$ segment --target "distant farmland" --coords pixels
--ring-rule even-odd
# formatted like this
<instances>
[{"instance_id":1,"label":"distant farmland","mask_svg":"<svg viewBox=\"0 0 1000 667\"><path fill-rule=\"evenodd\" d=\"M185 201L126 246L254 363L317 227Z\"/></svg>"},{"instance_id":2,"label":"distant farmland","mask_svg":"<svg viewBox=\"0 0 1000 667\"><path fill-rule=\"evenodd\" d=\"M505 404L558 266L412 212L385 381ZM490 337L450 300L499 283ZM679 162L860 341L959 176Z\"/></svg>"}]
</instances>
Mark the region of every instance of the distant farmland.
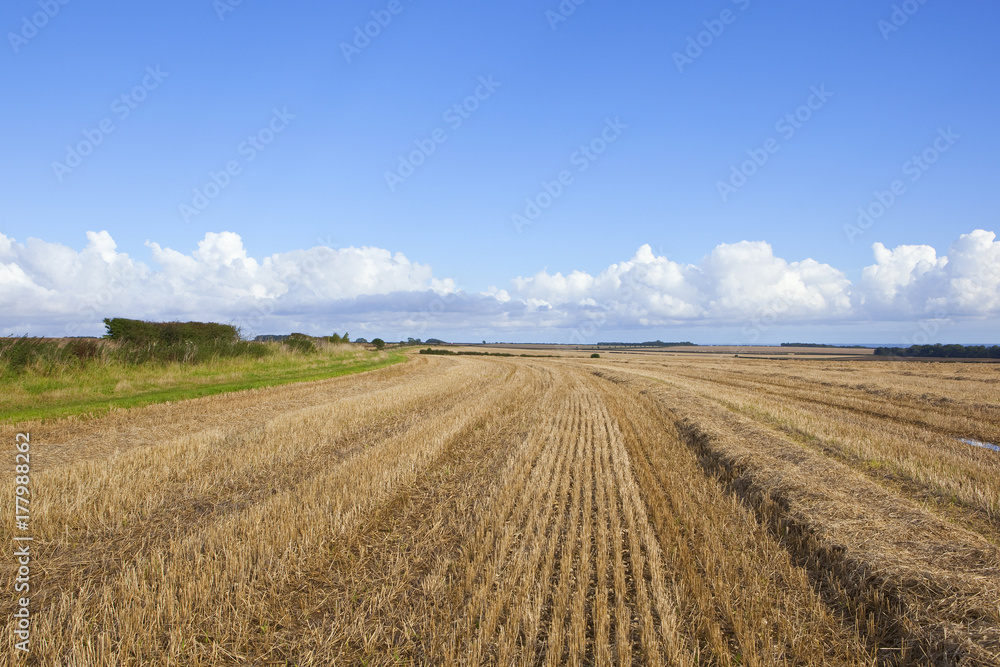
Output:
<instances>
[{"instance_id":1,"label":"distant farmland","mask_svg":"<svg viewBox=\"0 0 1000 667\"><path fill-rule=\"evenodd\" d=\"M3 426L3 441L13 444L16 431L31 431L32 534L32 664L101 665L330 664L564 664L739 665L1000 664L1000 453L965 441L1000 444L1000 366L822 358L765 360L722 354L607 353L586 347L554 358L414 355L409 362L360 374L110 412L98 418ZM5 620L3 660L13 655L15 599L8 594L0 604ZM3 589L12 591L16 568L9 557L0 562ZM13 524L5 520L2 539L11 545Z\"/></svg>"},{"instance_id":2,"label":"distant farmland","mask_svg":"<svg viewBox=\"0 0 1000 667\"><path fill-rule=\"evenodd\" d=\"M551 344L497 343L495 344L468 346L454 345L448 347L460 347L464 349L500 349L512 352L516 350L528 351L565 352L606 352L618 354L696 354L700 355L715 354L733 355L796 356L869 357L875 352L874 347L801 346L749 345L695 345L691 344L662 346L611 344Z\"/></svg>"}]
</instances>

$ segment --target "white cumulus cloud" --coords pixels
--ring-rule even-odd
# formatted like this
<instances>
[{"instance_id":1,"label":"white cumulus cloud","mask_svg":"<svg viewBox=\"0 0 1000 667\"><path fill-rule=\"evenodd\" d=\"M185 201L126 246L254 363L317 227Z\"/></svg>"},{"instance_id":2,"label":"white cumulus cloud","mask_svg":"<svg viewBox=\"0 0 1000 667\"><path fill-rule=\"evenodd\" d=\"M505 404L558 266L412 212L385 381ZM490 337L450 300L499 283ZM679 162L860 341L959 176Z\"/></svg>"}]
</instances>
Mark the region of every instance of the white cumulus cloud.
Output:
<instances>
[{"instance_id":1,"label":"white cumulus cloud","mask_svg":"<svg viewBox=\"0 0 1000 667\"><path fill-rule=\"evenodd\" d=\"M152 319L201 319L236 323L248 334L297 331L319 334L347 328L356 336L393 330L428 336L441 331L468 332L623 329L677 325L741 326L759 320L815 325L957 317L985 319L1000 316L1000 244L992 231L977 230L959 237L944 254L927 245L872 246L874 261L853 284L840 269L809 259L789 260L776 256L768 242L750 241L718 245L696 264L680 263L655 254L648 245L595 275L576 270L512 278L507 288L493 287L478 293L466 293L452 279L435 277L430 266L414 262L401 253L373 247L315 247L255 258L249 255L238 233L208 233L189 254L147 240L148 258L145 262L120 252L108 232L87 232L87 243L81 250L33 238L21 243L0 233L0 332L51 335L100 332L102 317L122 316Z\"/></svg>"},{"instance_id":2,"label":"white cumulus cloud","mask_svg":"<svg viewBox=\"0 0 1000 667\"><path fill-rule=\"evenodd\" d=\"M849 280L838 270L810 259L791 263L775 256L769 243L745 242L718 245L699 265L682 264L655 255L648 244L641 246L630 260L612 265L596 277L578 271L566 276L541 272L529 278L518 278L513 281L519 295L569 309L587 306L601 307L617 320L645 325L663 324L694 320L725 322L750 317L764 309L780 307L787 316L808 318L842 316L850 310Z\"/></svg>"},{"instance_id":3,"label":"white cumulus cloud","mask_svg":"<svg viewBox=\"0 0 1000 667\"><path fill-rule=\"evenodd\" d=\"M981 230L962 235L951 246L947 254L939 257L933 247L922 245L904 245L891 249L877 242L873 246L876 263L865 268L855 291L855 300L862 310L874 317L898 318L903 317L989 316L1000 313L1000 243L993 232Z\"/></svg>"},{"instance_id":4,"label":"white cumulus cloud","mask_svg":"<svg viewBox=\"0 0 1000 667\"><path fill-rule=\"evenodd\" d=\"M407 292L447 293L456 289L453 281L435 279L429 266L409 261L405 255L378 248L339 248L319 247L276 254L260 259L249 257L240 236L232 232L208 233L189 255L147 240L155 268L116 251L116 244L107 232L87 232L88 244L80 252L63 245L30 238L24 245L0 233L0 326L12 333L44 327L49 334L92 332L103 317L117 315L141 318L239 320L254 317L263 325L264 320L284 314L315 312L317 305L341 303L363 296ZM65 331L51 332L52 326L63 327Z\"/></svg>"}]
</instances>

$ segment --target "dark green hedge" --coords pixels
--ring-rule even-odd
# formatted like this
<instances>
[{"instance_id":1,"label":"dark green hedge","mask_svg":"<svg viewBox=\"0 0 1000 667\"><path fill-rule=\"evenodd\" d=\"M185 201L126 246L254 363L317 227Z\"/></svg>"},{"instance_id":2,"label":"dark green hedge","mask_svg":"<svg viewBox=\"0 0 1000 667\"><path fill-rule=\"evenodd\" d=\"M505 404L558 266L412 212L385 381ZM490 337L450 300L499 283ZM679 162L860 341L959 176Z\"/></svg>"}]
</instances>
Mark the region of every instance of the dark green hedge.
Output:
<instances>
[{"instance_id":1,"label":"dark green hedge","mask_svg":"<svg viewBox=\"0 0 1000 667\"><path fill-rule=\"evenodd\" d=\"M239 330L234 326L215 323L191 322L152 322L122 318L107 318L103 320L107 331L105 338L121 342L146 344L157 343L169 344L184 343L204 344L216 342L235 342L239 340Z\"/></svg>"}]
</instances>

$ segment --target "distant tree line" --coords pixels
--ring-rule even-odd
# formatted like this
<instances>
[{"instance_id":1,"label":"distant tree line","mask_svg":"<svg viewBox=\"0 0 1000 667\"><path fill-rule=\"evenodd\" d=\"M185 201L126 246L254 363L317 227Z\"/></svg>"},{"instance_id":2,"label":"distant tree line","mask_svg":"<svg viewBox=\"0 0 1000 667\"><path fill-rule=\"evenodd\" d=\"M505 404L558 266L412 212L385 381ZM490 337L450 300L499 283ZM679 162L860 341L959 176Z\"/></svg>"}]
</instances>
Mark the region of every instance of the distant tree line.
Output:
<instances>
[{"instance_id":1,"label":"distant tree line","mask_svg":"<svg viewBox=\"0 0 1000 667\"><path fill-rule=\"evenodd\" d=\"M283 341L289 337L288 335L260 334L262 335L258 335L254 338L254 342L279 342Z\"/></svg>"},{"instance_id":2,"label":"distant tree line","mask_svg":"<svg viewBox=\"0 0 1000 667\"><path fill-rule=\"evenodd\" d=\"M314 348L315 341L324 341L335 344L344 344L353 342L347 332L342 335L335 332L330 336L319 337L315 338L301 333L284 334L278 335L270 334L258 335L254 340L258 342L281 342L301 351L307 351L306 348ZM378 350L382 350L386 344L381 338L376 338L369 342L366 338L360 337L355 339L353 343L365 345L371 344Z\"/></svg>"},{"instance_id":3,"label":"distant tree line","mask_svg":"<svg viewBox=\"0 0 1000 667\"><path fill-rule=\"evenodd\" d=\"M502 352L492 352L461 350L457 351L445 349L424 348L419 350L419 354L434 355L454 355L477 356L517 357L554 357L559 355L525 354L517 354Z\"/></svg>"},{"instance_id":4,"label":"distant tree line","mask_svg":"<svg viewBox=\"0 0 1000 667\"><path fill-rule=\"evenodd\" d=\"M511 357L516 355L509 353L494 353L486 352L461 350L457 351L445 349L424 348L419 350L419 354L434 355L461 355L484 356L494 356Z\"/></svg>"},{"instance_id":5,"label":"distant tree line","mask_svg":"<svg viewBox=\"0 0 1000 667\"><path fill-rule=\"evenodd\" d=\"M657 340L638 343L614 342L600 342L596 344L599 346L632 347L662 347L685 346L694 346L695 344L689 341L681 342L665 342Z\"/></svg>"},{"instance_id":6,"label":"distant tree line","mask_svg":"<svg viewBox=\"0 0 1000 667\"><path fill-rule=\"evenodd\" d=\"M868 346L860 345L840 345L816 343L781 343L780 347L801 347L824 348L835 348L858 349L866 349Z\"/></svg>"},{"instance_id":7,"label":"distant tree line","mask_svg":"<svg viewBox=\"0 0 1000 667\"><path fill-rule=\"evenodd\" d=\"M1000 359L1000 346L996 345L991 346L977 345L943 344L935 344L931 345L914 345L906 348L896 347L882 347L876 348L874 354L879 356L956 358L979 358Z\"/></svg>"},{"instance_id":8,"label":"distant tree line","mask_svg":"<svg viewBox=\"0 0 1000 667\"><path fill-rule=\"evenodd\" d=\"M293 338L307 338L312 339L313 337L300 333L293 333L291 334L264 334L256 336L254 340L258 342L283 342ZM349 333L345 333L342 337L337 332L328 337L320 337L316 340L325 340L332 343L350 343ZM368 342L363 339L359 339L355 342L363 343Z\"/></svg>"}]
</instances>

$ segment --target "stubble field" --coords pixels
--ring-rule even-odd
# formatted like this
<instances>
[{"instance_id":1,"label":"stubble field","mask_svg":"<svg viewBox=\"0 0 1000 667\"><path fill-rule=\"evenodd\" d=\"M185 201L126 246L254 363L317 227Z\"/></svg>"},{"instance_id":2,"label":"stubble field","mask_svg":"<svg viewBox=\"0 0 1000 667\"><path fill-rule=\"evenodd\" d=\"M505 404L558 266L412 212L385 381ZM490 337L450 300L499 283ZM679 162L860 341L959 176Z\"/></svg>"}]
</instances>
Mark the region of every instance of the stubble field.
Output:
<instances>
[{"instance_id":1,"label":"stubble field","mask_svg":"<svg viewBox=\"0 0 1000 667\"><path fill-rule=\"evenodd\" d=\"M48 665L613 664L698 665L1000 664L1000 452L962 442L1000 443L1000 365L821 360L767 361L715 356L615 356L601 359L419 356L407 363L358 375L113 412L100 418L20 425L31 433L31 654L14 650L15 561L8 553L0 563L4 625L0 662ZM3 544L12 545L14 493L4 492ZM13 475L15 428L2 431Z\"/></svg>"}]
</instances>

